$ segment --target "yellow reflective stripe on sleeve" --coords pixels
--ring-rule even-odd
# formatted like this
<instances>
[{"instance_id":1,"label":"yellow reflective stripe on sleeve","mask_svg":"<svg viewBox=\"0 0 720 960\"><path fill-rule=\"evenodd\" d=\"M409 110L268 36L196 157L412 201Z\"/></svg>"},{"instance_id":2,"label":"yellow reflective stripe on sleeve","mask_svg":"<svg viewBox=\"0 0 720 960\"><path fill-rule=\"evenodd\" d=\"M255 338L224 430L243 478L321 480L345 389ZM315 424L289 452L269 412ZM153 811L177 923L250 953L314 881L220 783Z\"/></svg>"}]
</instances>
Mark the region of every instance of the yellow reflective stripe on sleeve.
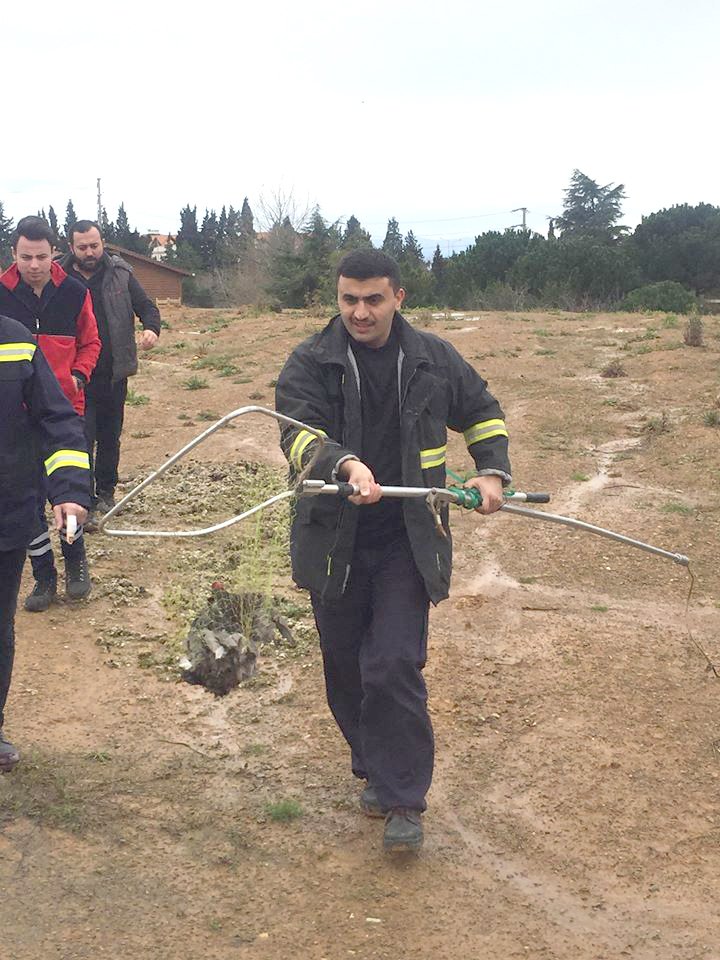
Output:
<instances>
[{"instance_id":1,"label":"yellow reflective stripe on sleeve","mask_svg":"<svg viewBox=\"0 0 720 960\"><path fill-rule=\"evenodd\" d=\"M27 361L32 361L36 346L35 344L19 342L21 343L8 343L0 344L0 362Z\"/></svg>"},{"instance_id":2,"label":"yellow reflective stripe on sleeve","mask_svg":"<svg viewBox=\"0 0 720 960\"><path fill-rule=\"evenodd\" d=\"M503 436L508 437L508 435L504 421L500 419L493 419L481 422L473 425L464 431L465 442L468 447L481 440L485 440L497 436Z\"/></svg>"},{"instance_id":3,"label":"yellow reflective stripe on sleeve","mask_svg":"<svg viewBox=\"0 0 720 960\"><path fill-rule=\"evenodd\" d=\"M312 441L317 439L316 435L306 430L300 430L290 448L289 459L291 463L298 471L302 471L302 456L307 447ZM324 436L327 436L326 432L322 430L316 431Z\"/></svg>"},{"instance_id":4,"label":"yellow reflective stripe on sleeve","mask_svg":"<svg viewBox=\"0 0 720 960\"><path fill-rule=\"evenodd\" d=\"M446 445L436 448L432 448L420 451L420 464L422 469L427 469L432 467L439 466L446 462Z\"/></svg>"},{"instance_id":5,"label":"yellow reflective stripe on sleeve","mask_svg":"<svg viewBox=\"0 0 720 960\"><path fill-rule=\"evenodd\" d=\"M90 469L89 462L89 458L86 452L74 450L59 450L44 461L45 468L48 477L56 470L62 467L70 466L82 469Z\"/></svg>"}]
</instances>

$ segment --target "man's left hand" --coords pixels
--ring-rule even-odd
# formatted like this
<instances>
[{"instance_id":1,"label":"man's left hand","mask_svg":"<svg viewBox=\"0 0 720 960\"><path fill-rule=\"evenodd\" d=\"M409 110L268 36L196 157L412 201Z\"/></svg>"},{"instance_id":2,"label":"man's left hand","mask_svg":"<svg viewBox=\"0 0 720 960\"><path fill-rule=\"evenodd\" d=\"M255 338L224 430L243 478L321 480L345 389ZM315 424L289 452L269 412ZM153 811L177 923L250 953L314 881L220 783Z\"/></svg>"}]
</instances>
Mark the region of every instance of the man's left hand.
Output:
<instances>
[{"instance_id":1,"label":"man's left hand","mask_svg":"<svg viewBox=\"0 0 720 960\"><path fill-rule=\"evenodd\" d=\"M157 334L153 331L149 329L145 329L142 334L140 340L140 345L141 349L146 350L152 349L159 339Z\"/></svg>"},{"instance_id":2,"label":"man's left hand","mask_svg":"<svg viewBox=\"0 0 720 960\"><path fill-rule=\"evenodd\" d=\"M500 509L504 502L502 491L502 480L499 476L493 475L486 475L469 479L463 486L477 489L481 493L483 500L482 504L475 512L487 515L495 512Z\"/></svg>"},{"instance_id":3,"label":"man's left hand","mask_svg":"<svg viewBox=\"0 0 720 960\"><path fill-rule=\"evenodd\" d=\"M53 506L53 511L56 529L61 530L66 524L66 520L68 516L73 515L76 517L78 526L81 526L87 518L87 510L80 505L72 502L58 504Z\"/></svg>"}]
</instances>

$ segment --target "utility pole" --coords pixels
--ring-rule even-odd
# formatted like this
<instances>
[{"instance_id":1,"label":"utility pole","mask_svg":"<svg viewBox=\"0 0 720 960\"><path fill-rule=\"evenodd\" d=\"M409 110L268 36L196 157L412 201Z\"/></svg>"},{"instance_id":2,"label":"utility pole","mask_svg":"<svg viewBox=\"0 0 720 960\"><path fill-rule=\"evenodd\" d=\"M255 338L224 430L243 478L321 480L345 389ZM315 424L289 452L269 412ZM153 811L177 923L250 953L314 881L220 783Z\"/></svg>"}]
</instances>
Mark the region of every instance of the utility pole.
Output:
<instances>
[{"instance_id":1,"label":"utility pole","mask_svg":"<svg viewBox=\"0 0 720 960\"><path fill-rule=\"evenodd\" d=\"M97 221L99 225L102 225L102 206L101 183L101 178L97 178Z\"/></svg>"},{"instance_id":2,"label":"utility pole","mask_svg":"<svg viewBox=\"0 0 720 960\"><path fill-rule=\"evenodd\" d=\"M524 207L516 208L510 212L522 212L522 224L517 224L512 226L511 229L515 229L521 227L523 231L527 231L526 220L526 216L528 212L528 208Z\"/></svg>"}]
</instances>

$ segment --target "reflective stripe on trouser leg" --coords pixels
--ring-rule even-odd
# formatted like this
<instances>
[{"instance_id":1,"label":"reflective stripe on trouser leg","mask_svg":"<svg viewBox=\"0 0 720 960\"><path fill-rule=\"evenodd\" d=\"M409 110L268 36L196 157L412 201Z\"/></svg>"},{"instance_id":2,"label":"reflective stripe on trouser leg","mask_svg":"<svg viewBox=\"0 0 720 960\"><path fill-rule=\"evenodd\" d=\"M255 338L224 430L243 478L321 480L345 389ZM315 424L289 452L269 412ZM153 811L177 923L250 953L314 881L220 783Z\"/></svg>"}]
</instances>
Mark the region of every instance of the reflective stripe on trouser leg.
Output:
<instances>
[{"instance_id":1,"label":"reflective stripe on trouser leg","mask_svg":"<svg viewBox=\"0 0 720 960\"><path fill-rule=\"evenodd\" d=\"M27 553L30 558L34 578L39 581L47 580L52 578L56 575L54 558L52 548L49 531L45 530L30 543L27 549Z\"/></svg>"},{"instance_id":2,"label":"reflective stripe on trouser leg","mask_svg":"<svg viewBox=\"0 0 720 960\"><path fill-rule=\"evenodd\" d=\"M52 546L50 540L50 536L48 531L45 531L29 543L27 553L31 558L41 556L51 550Z\"/></svg>"}]
</instances>

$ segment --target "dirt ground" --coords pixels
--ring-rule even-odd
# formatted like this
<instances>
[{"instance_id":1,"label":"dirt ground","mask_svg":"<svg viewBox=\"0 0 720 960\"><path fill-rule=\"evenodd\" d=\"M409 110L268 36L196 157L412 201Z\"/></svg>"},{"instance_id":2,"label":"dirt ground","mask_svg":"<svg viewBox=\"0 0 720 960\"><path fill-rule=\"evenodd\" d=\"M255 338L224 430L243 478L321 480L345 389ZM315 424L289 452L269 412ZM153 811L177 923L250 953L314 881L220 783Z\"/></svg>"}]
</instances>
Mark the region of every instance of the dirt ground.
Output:
<instances>
[{"instance_id":1,"label":"dirt ground","mask_svg":"<svg viewBox=\"0 0 720 960\"><path fill-rule=\"evenodd\" d=\"M720 861L720 632L718 549L720 526L720 320L707 317L704 348L683 345L683 317L554 313L415 316L415 322L447 338L486 376L507 412L517 489L551 491L553 512L573 515L690 556L694 587L682 566L564 527L509 515L454 514L456 565L451 598L432 612L428 681L438 760L425 821L426 844L419 858L388 860L380 850L382 823L361 816L346 751L324 702L320 659L306 601L288 577L283 514L200 542L89 537L96 590L85 605L56 604L46 615L17 615L18 652L5 729L23 751L23 763L0 781L0 957L9 960L191 960L195 958L511 960L695 960L720 957L720 919L715 905ZM220 414L249 403L272 405L274 381L290 349L323 322L300 313L269 316L183 309L168 312L159 350L143 360L128 410L121 468L125 491ZM299 643L262 650L257 675L222 700L179 680L177 664L186 625L218 576L238 585L247 576L264 578L292 618ZM122 523L177 527L228 516L285 474L273 421L245 417L217 436ZM470 466L460 438L451 439L447 463L458 470ZM627 375L603 378L600 371L617 360Z\"/></svg>"}]
</instances>

